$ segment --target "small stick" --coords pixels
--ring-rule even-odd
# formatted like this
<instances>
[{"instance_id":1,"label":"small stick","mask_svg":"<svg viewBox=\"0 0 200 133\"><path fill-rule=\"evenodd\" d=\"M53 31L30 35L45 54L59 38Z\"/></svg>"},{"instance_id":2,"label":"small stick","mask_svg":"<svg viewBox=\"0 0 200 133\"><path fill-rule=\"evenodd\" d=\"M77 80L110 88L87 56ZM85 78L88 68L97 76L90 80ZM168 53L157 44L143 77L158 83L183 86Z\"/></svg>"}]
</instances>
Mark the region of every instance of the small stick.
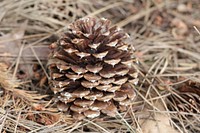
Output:
<instances>
[{"instance_id":1,"label":"small stick","mask_svg":"<svg viewBox=\"0 0 200 133\"><path fill-rule=\"evenodd\" d=\"M196 26L193 26L195 30L196 30L199 35L200 35L200 31L198 30Z\"/></svg>"}]
</instances>

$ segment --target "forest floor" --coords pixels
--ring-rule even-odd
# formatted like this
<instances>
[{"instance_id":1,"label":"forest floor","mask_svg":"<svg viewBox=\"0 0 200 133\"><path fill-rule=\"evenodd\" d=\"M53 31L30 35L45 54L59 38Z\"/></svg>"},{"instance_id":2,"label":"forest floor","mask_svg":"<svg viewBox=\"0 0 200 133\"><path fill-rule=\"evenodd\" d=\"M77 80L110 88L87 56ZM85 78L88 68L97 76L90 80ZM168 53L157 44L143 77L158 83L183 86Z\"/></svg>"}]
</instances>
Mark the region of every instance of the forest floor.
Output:
<instances>
[{"instance_id":1,"label":"forest floor","mask_svg":"<svg viewBox=\"0 0 200 133\"><path fill-rule=\"evenodd\" d=\"M145 133L176 133L180 132L185 133L195 133L200 132L200 30L200 0L97 0L99 1L91 0L0 0L0 132L5 133L24 133L28 132L33 133L58 133L62 132L71 133L81 132L124 133L134 132ZM130 36L130 42L136 50L134 56L138 58L139 62L138 68L140 81L136 88L138 98L130 107L126 112L120 113L114 118L106 116L100 118L90 119L85 119L82 121L76 121L72 119L70 115L58 111L54 106L50 90L48 84L48 75L46 70L46 66L49 52L49 45L57 39L66 29L71 22L84 17L89 17L106 18L112 21L112 25L116 25L124 29Z\"/></svg>"}]
</instances>

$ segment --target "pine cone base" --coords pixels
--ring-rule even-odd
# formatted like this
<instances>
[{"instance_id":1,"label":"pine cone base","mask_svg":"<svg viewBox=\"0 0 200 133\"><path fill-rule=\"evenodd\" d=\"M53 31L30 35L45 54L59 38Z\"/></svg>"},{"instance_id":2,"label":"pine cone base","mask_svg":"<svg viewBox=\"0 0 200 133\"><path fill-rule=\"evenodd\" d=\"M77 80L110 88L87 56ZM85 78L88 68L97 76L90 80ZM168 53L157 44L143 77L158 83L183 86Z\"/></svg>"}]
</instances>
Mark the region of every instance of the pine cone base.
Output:
<instances>
[{"instance_id":1,"label":"pine cone base","mask_svg":"<svg viewBox=\"0 0 200 133\"><path fill-rule=\"evenodd\" d=\"M128 37L129 36L117 27L110 27L110 21L106 19L84 18L76 21L70 25L67 32L56 42L50 45L52 51L49 57L48 67L50 76L50 86L56 97L57 101L57 106L60 111L69 112L77 119L81 119L86 117L93 118L100 116L102 113L111 116L115 116L118 108L130 105L136 97L136 94L134 90L134 85L136 85L138 81L137 77L138 73L133 66L136 62L131 45L125 42Z\"/></svg>"}]
</instances>

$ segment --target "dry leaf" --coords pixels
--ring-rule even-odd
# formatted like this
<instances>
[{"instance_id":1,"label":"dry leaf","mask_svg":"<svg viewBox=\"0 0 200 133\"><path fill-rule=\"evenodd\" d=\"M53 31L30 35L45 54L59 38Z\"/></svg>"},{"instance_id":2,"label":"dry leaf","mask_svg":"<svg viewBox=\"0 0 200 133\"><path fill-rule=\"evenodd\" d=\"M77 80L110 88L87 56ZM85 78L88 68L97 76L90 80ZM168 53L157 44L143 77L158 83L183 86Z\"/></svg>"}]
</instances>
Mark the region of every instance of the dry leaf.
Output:
<instances>
[{"instance_id":1,"label":"dry leaf","mask_svg":"<svg viewBox=\"0 0 200 133\"><path fill-rule=\"evenodd\" d=\"M171 127L170 122L170 117L163 113L155 112L153 118L151 118L151 117L146 120L142 120L140 121L141 125L141 130L142 128L143 133L177 133L179 132L175 130L175 129ZM161 102L162 101L157 101L159 102L156 102L154 106L155 106L162 111L164 110L164 108Z\"/></svg>"},{"instance_id":2,"label":"dry leaf","mask_svg":"<svg viewBox=\"0 0 200 133\"><path fill-rule=\"evenodd\" d=\"M34 109L35 110L39 111L44 110L44 105L35 103L33 103L32 106Z\"/></svg>"},{"instance_id":3,"label":"dry leaf","mask_svg":"<svg viewBox=\"0 0 200 133\"><path fill-rule=\"evenodd\" d=\"M191 7L189 5L183 4L179 4L177 7L177 11L182 12L180 13L191 12L192 11Z\"/></svg>"},{"instance_id":4,"label":"dry leaf","mask_svg":"<svg viewBox=\"0 0 200 133\"><path fill-rule=\"evenodd\" d=\"M22 44L22 39L23 41L25 31L27 27L27 21L23 22L25 23L20 24L20 26L12 31L11 33L0 36L0 56L3 56L4 58L4 60L9 61L18 57L19 52ZM48 46L32 46L32 47L35 51L39 59L47 59L49 52ZM22 53L21 57L26 59L26 61L35 60L35 57L30 47L26 47L28 46L26 45L22 52Z\"/></svg>"},{"instance_id":5,"label":"dry leaf","mask_svg":"<svg viewBox=\"0 0 200 133\"><path fill-rule=\"evenodd\" d=\"M16 59L19 55L23 41L26 28L27 28L28 22L29 21L24 21L26 22L21 23L19 27L14 29L12 32L4 35L0 36L0 57L4 57L0 59L0 61L3 61L7 63L7 64L11 64L14 61L16 61ZM17 77L20 79L22 79L31 78L33 75L32 69L32 65L26 62L34 62L32 61L37 59L36 58L32 50L32 48L35 52L35 53L40 60L47 60L48 54L49 54L49 50L48 46L41 46L35 45L37 46L31 46L25 45L25 46L22 50L21 56L19 62Z\"/></svg>"},{"instance_id":6,"label":"dry leaf","mask_svg":"<svg viewBox=\"0 0 200 133\"><path fill-rule=\"evenodd\" d=\"M0 56L4 57L3 60L7 62L10 61L11 58L16 57L17 57L20 51L21 43L22 40L24 36L25 30L27 26L28 21L26 21L20 25L18 29L13 29L13 31L11 33L4 35L0 37L0 51L1 55Z\"/></svg>"},{"instance_id":7,"label":"dry leaf","mask_svg":"<svg viewBox=\"0 0 200 133\"><path fill-rule=\"evenodd\" d=\"M174 129L169 125L169 121L167 116L162 114L155 114L157 115L153 118L156 120L148 120L142 125L143 133L177 133L179 132Z\"/></svg>"},{"instance_id":8,"label":"dry leaf","mask_svg":"<svg viewBox=\"0 0 200 133\"><path fill-rule=\"evenodd\" d=\"M184 39L186 34L188 33L188 27L185 22L184 23L181 19L175 18L174 18L171 23L172 26L174 26L176 27L172 29L172 33L175 38L178 39Z\"/></svg>"}]
</instances>

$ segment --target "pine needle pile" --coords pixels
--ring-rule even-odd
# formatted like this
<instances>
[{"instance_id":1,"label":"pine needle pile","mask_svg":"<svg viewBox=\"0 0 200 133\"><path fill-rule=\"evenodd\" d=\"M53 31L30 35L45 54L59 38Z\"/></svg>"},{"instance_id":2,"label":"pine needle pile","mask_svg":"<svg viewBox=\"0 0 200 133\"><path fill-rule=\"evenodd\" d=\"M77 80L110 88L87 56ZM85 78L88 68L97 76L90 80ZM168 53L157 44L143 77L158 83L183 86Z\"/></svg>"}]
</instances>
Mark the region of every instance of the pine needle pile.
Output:
<instances>
[{"instance_id":1,"label":"pine needle pile","mask_svg":"<svg viewBox=\"0 0 200 133\"><path fill-rule=\"evenodd\" d=\"M100 132L104 133L117 132L131 132L156 133L163 132L182 132L195 133L200 132L200 90L200 75L199 71L200 53L200 13L198 0L180 0L176 1L172 0L136 0L134 1L128 0L16 0L1 0L0 5L0 132L17 132L21 133L32 132L70 132ZM134 65L136 59L138 59L138 64ZM129 35L130 39L124 39ZM94 94L96 97L89 97ZM138 81L137 85L133 84ZM124 30L119 30L117 27Z\"/></svg>"}]
</instances>

